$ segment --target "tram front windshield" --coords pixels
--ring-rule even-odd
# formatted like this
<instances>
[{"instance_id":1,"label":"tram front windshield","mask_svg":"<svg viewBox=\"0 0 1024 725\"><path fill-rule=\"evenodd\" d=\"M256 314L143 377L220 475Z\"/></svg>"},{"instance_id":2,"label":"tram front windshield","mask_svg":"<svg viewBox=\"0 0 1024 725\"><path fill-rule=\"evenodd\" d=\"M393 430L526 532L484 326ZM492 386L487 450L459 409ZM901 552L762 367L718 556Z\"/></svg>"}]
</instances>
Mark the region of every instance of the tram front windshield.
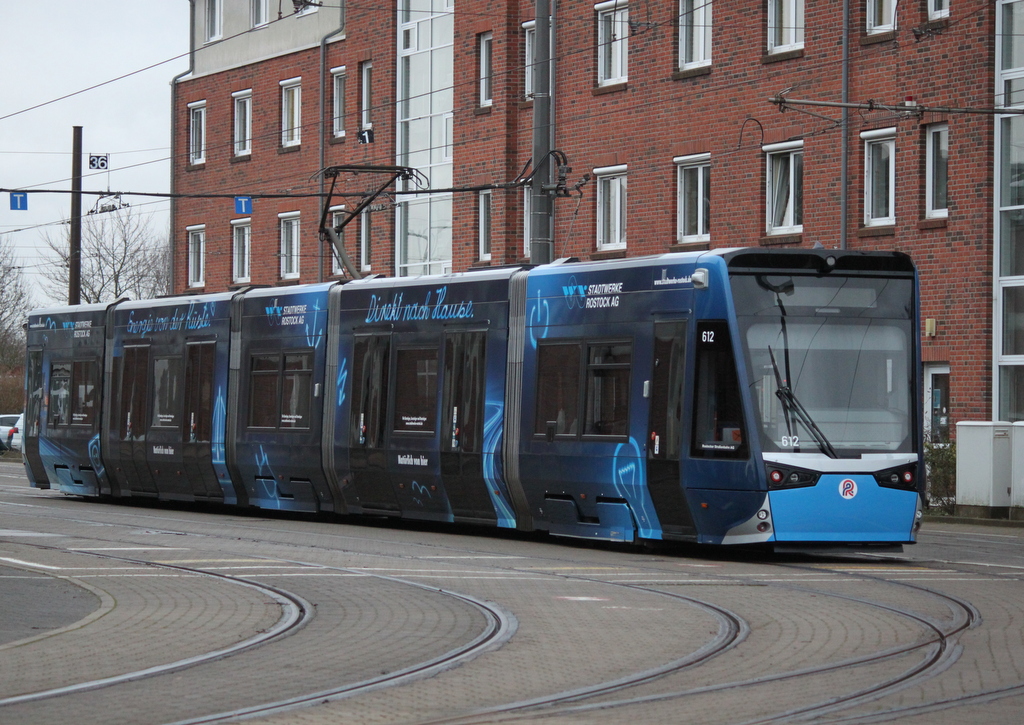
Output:
<instances>
[{"instance_id":1,"label":"tram front windshield","mask_svg":"<svg viewBox=\"0 0 1024 725\"><path fill-rule=\"evenodd\" d=\"M914 448L914 399L912 323L914 291L913 279L771 274L733 275L731 282L764 452L822 453L835 457L858 457L865 453L913 452Z\"/></svg>"}]
</instances>

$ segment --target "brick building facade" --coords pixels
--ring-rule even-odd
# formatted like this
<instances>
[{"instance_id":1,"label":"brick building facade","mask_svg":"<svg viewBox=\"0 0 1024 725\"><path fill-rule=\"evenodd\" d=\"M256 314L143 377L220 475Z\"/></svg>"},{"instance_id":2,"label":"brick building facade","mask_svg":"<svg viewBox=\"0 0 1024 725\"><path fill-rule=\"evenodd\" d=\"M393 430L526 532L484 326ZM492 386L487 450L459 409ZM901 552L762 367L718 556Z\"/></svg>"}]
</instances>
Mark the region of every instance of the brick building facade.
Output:
<instances>
[{"instance_id":1,"label":"brick building facade","mask_svg":"<svg viewBox=\"0 0 1024 725\"><path fill-rule=\"evenodd\" d=\"M1010 330L1024 314L1024 283L999 255L1016 242L1015 205L998 199L1017 169L1016 118L994 114L1017 88L1015 29L1024 17L1024 3L1008 0L847 0L629 1L552 3L552 144L569 162L564 191L553 203L554 257L604 258L745 245L901 250L910 254L920 268L928 402L936 401L935 427L962 420L1024 417L1024 335L1018 360ZM399 0L385 8L356 4L306 6L274 0L193 0L193 71L174 82L174 192L175 290L183 293L344 278L342 269L318 234L323 182L316 171L337 164L403 165L423 169L430 188L448 190L425 197L400 181L344 230L345 249L362 271L387 275L450 271L528 261L526 190L514 184L531 161L533 121L531 53L535 39L533 3L514 0ZM339 219L385 177L342 174L335 203ZM252 196L252 208L236 211L235 195ZM372 131L372 143L360 143L361 131Z\"/></svg>"}]
</instances>

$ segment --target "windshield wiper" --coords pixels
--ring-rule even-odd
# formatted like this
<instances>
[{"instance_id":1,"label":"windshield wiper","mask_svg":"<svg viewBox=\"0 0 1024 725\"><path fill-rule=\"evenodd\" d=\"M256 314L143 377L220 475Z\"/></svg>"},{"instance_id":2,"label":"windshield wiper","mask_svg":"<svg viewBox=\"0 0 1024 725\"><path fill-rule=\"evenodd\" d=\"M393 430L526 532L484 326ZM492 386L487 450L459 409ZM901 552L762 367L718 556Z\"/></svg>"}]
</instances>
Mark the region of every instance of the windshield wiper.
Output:
<instances>
[{"instance_id":1,"label":"windshield wiper","mask_svg":"<svg viewBox=\"0 0 1024 725\"><path fill-rule=\"evenodd\" d=\"M788 383L784 385L772 347L768 345L768 350L772 364L777 385L776 395L782 404L786 418L787 432L792 436L792 430L790 420L794 415L812 435L822 452L834 459L839 458L838 454L833 446L795 395Z\"/></svg>"}]
</instances>

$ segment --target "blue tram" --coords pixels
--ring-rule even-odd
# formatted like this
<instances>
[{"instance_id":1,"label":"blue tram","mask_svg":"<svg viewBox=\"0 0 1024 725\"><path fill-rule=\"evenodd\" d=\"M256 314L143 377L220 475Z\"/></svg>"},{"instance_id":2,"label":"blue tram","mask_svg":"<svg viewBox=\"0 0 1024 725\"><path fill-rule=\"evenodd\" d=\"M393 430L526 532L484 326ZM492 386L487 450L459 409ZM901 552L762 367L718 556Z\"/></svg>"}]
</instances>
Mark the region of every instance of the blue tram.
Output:
<instances>
[{"instance_id":1,"label":"blue tram","mask_svg":"<svg viewBox=\"0 0 1024 725\"><path fill-rule=\"evenodd\" d=\"M380 278L32 311L28 325L25 460L32 485L84 496L149 497L287 510L459 522L614 541L677 540L714 544L912 544L920 515L922 440L916 271L905 254L809 250L734 249L582 263L566 260L538 267L506 267L432 277Z\"/></svg>"}]
</instances>

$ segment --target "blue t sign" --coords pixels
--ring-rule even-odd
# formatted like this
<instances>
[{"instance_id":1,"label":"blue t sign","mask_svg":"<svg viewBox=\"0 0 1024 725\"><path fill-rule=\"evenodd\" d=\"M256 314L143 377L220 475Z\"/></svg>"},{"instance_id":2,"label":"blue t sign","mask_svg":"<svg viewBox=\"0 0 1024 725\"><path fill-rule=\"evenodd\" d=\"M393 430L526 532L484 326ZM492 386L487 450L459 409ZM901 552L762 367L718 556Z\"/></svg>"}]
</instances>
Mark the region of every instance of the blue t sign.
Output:
<instances>
[{"instance_id":1,"label":"blue t sign","mask_svg":"<svg viewBox=\"0 0 1024 725\"><path fill-rule=\"evenodd\" d=\"M28 197L27 192L10 192L10 210L27 210L28 204L27 205Z\"/></svg>"},{"instance_id":2,"label":"blue t sign","mask_svg":"<svg viewBox=\"0 0 1024 725\"><path fill-rule=\"evenodd\" d=\"M252 214L252 197L246 196L235 196L235 214Z\"/></svg>"}]
</instances>

